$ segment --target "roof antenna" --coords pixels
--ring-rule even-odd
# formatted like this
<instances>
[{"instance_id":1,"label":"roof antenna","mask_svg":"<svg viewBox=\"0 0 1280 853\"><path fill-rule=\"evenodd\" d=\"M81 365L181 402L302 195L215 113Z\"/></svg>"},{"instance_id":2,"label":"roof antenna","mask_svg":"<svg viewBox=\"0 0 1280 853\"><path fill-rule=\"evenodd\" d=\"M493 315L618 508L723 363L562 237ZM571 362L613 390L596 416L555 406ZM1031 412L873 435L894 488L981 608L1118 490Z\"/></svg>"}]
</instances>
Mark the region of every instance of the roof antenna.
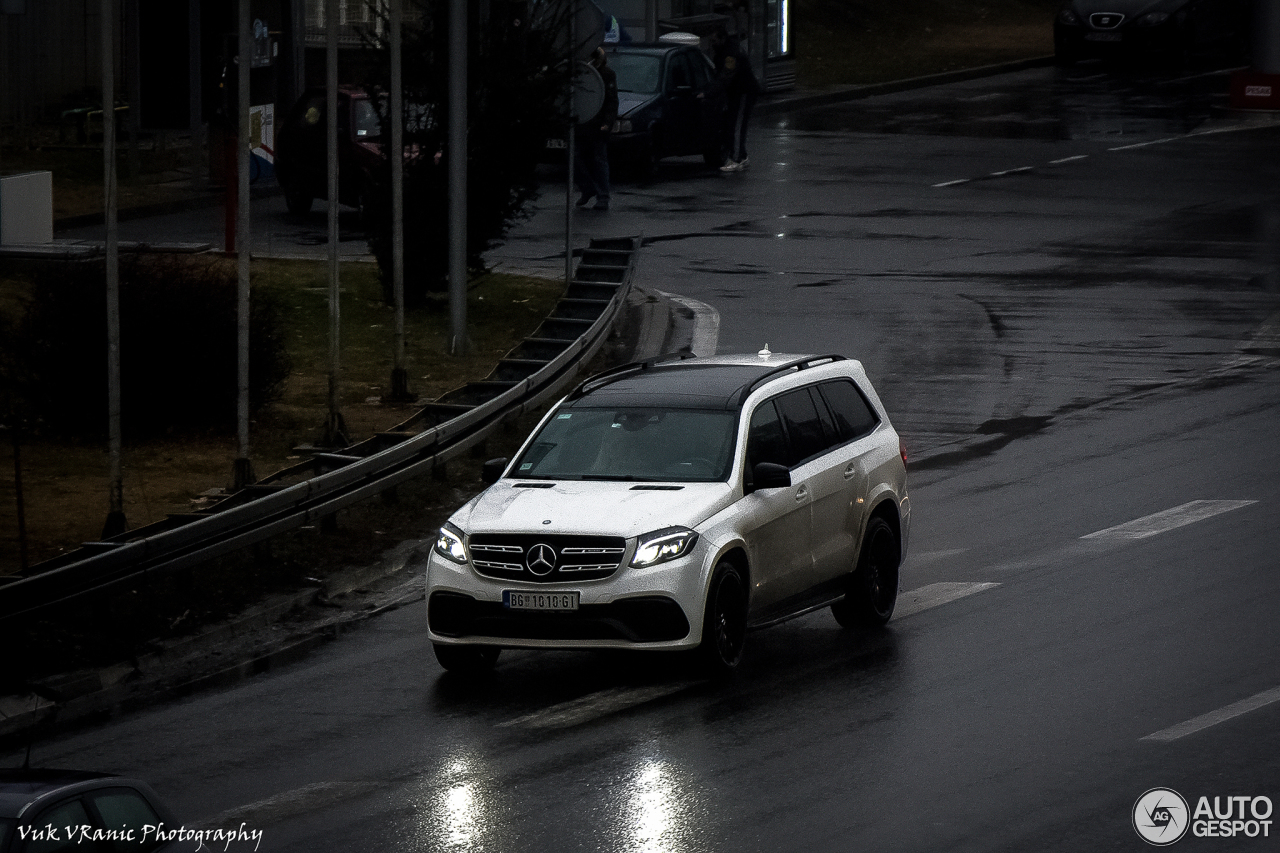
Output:
<instances>
[{"instance_id":1,"label":"roof antenna","mask_svg":"<svg viewBox=\"0 0 1280 853\"><path fill-rule=\"evenodd\" d=\"M763 349L757 353L758 357L765 359L769 358L772 354L769 348L768 342L766 343Z\"/></svg>"}]
</instances>

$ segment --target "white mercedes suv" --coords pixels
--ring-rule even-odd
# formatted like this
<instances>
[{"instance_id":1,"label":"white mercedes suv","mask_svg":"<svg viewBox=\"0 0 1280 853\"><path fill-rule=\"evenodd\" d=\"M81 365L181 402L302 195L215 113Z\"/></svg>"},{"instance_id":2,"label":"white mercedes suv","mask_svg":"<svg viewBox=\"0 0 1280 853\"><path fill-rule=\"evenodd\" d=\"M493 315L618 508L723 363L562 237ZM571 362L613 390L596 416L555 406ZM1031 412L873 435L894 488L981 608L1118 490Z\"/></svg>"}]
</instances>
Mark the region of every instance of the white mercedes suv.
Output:
<instances>
[{"instance_id":1,"label":"white mercedes suv","mask_svg":"<svg viewBox=\"0 0 1280 853\"><path fill-rule=\"evenodd\" d=\"M904 447L859 362L837 355L782 355L764 351L757 355L671 356L610 370L585 381L547 413L513 460L493 459L484 466L489 488L460 508L440 530L426 571L428 632L439 662L449 670L474 671L492 667L501 648L619 648L657 650L698 649L712 671L732 671L741 657L746 631L829 606L842 626L878 627L888 621L894 610L910 518Z\"/></svg>"}]
</instances>

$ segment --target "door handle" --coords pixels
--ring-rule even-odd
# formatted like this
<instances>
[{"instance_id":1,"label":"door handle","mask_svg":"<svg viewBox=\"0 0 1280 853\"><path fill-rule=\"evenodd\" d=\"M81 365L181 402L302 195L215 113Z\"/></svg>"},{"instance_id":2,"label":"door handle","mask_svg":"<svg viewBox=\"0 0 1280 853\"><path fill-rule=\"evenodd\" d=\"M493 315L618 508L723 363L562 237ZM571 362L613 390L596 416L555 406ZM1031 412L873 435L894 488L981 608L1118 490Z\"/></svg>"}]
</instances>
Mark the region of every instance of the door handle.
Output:
<instances>
[{"instance_id":1,"label":"door handle","mask_svg":"<svg viewBox=\"0 0 1280 853\"><path fill-rule=\"evenodd\" d=\"M843 472L843 475L846 480L854 477L857 472L857 468L856 463L850 463Z\"/></svg>"},{"instance_id":2,"label":"door handle","mask_svg":"<svg viewBox=\"0 0 1280 853\"><path fill-rule=\"evenodd\" d=\"M804 500L808 495L808 491L807 486L800 486L795 495L796 500L799 501Z\"/></svg>"}]
</instances>

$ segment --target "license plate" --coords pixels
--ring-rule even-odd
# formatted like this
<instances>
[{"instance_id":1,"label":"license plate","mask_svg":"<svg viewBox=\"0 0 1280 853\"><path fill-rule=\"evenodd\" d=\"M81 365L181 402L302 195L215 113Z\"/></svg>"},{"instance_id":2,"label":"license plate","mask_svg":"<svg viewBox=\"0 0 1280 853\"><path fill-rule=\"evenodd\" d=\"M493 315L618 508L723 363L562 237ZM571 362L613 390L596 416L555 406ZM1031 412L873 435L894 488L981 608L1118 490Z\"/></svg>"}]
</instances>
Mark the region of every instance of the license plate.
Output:
<instances>
[{"instance_id":1,"label":"license plate","mask_svg":"<svg viewBox=\"0 0 1280 853\"><path fill-rule=\"evenodd\" d=\"M546 142L546 148L551 149L564 149L567 147L566 140L559 138L549 138Z\"/></svg>"},{"instance_id":2,"label":"license plate","mask_svg":"<svg viewBox=\"0 0 1280 853\"><path fill-rule=\"evenodd\" d=\"M1122 33L1089 33L1084 36L1086 41L1101 42L1122 42Z\"/></svg>"},{"instance_id":3,"label":"license plate","mask_svg":"<svg viewBox=\"0 0 1280 853\"><path fill-rule=\"evenodd\" d=\"M570 592L530 592L507 590L503 592L503 607L514 610L541 611L553 612L576 611L579 607L580 593L576 591Z\"/></svg>"}]
</instances>

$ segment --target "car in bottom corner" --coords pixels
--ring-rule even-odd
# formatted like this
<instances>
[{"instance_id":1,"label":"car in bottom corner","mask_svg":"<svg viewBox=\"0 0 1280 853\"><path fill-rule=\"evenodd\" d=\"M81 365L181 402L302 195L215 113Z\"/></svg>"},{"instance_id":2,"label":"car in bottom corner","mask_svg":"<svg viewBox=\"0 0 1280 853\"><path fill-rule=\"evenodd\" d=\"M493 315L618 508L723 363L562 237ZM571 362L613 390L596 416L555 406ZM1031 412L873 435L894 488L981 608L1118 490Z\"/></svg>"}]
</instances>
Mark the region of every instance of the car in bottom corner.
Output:
<instances>
[{"instance_id":1,"label":"car in bottom corner","mask_svg":"<svg viewBox=\"0 0 1280 853\"><path fill-rule=\"evenodd\" d=\"M49 853L53 851L137 851L141 853L208 850L201 840L181 835L183 828L148 785L137 779L106 773L71 770L22 768L0 770L0 853Z\"/></svg>"},{"instance_id":2,"label":"car in bottom corner","mask_svg":"<svg viewBox=\"0 0 1280 853\"><path fill-rule=\"evenodd\" d=\"M623 366L586 380L549 411L512 460L496 458L484 466L489 487L456 511L439 532L426 565L428 635L440 664L449 670L476 671L493 667L502 648L697 650L712 673L728 673L741 659L746 632L828 606L843 627L879 628L891 619L911 518L903 445L860 362L841 355L776 355L766 349L759 354L667 358Z\"/></svg>"}]
</instances>

